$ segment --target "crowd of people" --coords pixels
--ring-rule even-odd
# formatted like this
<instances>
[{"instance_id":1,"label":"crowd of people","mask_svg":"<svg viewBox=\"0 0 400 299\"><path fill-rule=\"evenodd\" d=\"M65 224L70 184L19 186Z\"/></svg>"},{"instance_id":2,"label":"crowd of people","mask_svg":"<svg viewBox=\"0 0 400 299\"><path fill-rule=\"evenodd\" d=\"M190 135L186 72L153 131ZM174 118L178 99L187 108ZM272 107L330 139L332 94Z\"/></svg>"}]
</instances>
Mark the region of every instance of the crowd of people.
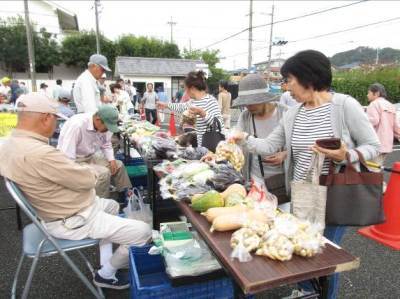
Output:
<instances>
[{"instance_id":1,"label":"crowd of people","mask_svg":"<svg viewBox=\"0 0 400 299\"><path fill-rule=\"evenodd\" d=\"M153 84L149 82L141 98L130 80L120 79L106 87L106 71L110 71L106 57L95 53L90 57L87 69L77 78L72 91L64 89L60 79L49 96L45 83L37 93L28 93L21 82L5 78L1 81L0 98L15 104L18 114L18 125L0 150L1 163L0 173L18 184L36 209L51 234L58 238L76 240L86 238L100 239L100 269L95 273L94 282L97 286L121 289L129 287L129 279L121 269L128 266L128 246L142 246L151 239L151 228L144 222L118 217L118 213L132 186L123 163L115 158L112 143L113 134L119 131L118 122L125 117L143 110L148 121L156 124L161 110L189 115L188 119L196 119L190 125L182 123L183 129L196 133L198 147L206 143L203 136L216 121L223 132L232 127L231 108L242 108L239 118L228 138L241 146L245 155L244 177L247 181L254 180L261 183L283 203L290 201L291 183L305 180L312 160L313 153L321 153L325 156L322 173L326 174L332 161L338 170L347 157L358 167L360 151L366 160L372 160L382 164L386 156L393 148L393 139L400 136L395 107L388 101L384 86L376 82L368 88L368 99L370 103L365 112L359 102L350 96L331 91L332 75L329 59L320 52L310 50L300 52L288 59L281 68L283 79L281 96L269 92L264 78L257 74L249 74L239 82L238 97L232 101L226 81L220 81L218 99L209 93L205 74L201 71L190 71L171 102L162 88L155 90ZM327 225L324 232L325 237L338 245L341 241L347 227ZM341 139L340 149L327 149L316 144L316 140L333 137ZM66 119L60 133L57 148L49 145L48 141L57 127L57 116ZM330 276L328 298L336 298L338 287L338 274ZM313 290L311 282L305 281L299 284L300 293L305 294ZM119 194L118 202L109 199L111 185ZM113 253L112 242L120 245Z\"/></svg>"}]
</instances>

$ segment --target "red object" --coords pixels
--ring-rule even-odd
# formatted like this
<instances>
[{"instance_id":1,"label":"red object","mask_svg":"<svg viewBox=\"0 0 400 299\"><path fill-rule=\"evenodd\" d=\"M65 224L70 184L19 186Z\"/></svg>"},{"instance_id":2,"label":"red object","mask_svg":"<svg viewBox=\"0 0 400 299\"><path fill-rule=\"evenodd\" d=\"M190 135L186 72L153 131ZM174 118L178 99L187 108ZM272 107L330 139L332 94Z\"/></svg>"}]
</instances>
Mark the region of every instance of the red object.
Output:
<instances>
[{"instance_id":1,"label":"red object","mask_svg":"<svg viewBox=\"0 0 400 299\"><path fill-rule=\"evenodd\" d=\"M170 117L169 126L169 130L168 132L170 136L176 136L176 128L175 123L174 114L175 113L171 112Z\"/></svg>"},{"instance_id":2,"label":"red object","mask_svg":"<svg viewBox=\"0 0 400 299\"><path fill-rule=\"evenodd\" d=\"M386 222L382 224L374 225L360 229L358 232L362 235L392 248L396 250L400 250L400 188L400 174L392 172L389 181L383 200L384 210L386 218ZM400 162L396 162L393 166L393 170L400 171Z\"/></svg>"},{"instance_id":3,"label":"red object","mask_svg":"<svg viewBox=\"0 0 400 299\"><path fill-rule=\"evenodd\" d=\"M159 114L157 109L156 114L156 121L155 125L159 127L160 127L160 119Z\"/></svg>"},{"instance_id":4,"label":"red object","mask_svg":"<svg viewBox=\"0 0 400 299\"><path fill-rule=\"evenodd\" d=\"M141 120L146 120L145 112L143 108L140 109L140 114Z\"/></svg>"}]
</instances>

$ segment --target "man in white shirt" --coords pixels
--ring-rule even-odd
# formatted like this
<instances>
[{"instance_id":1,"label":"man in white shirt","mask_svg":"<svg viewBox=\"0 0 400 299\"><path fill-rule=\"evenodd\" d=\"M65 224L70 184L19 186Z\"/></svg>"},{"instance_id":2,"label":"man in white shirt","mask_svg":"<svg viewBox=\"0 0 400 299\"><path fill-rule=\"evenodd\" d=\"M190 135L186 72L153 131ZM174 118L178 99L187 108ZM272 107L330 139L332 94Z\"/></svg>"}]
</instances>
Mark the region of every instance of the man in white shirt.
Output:
<instances>
[{"instance_id":1,"label":"man in white shirt","mask_svg":"<svg viewBox=\"0 0 400 299\"><path fill-rule=\"evenodd\" d=\"M109 198L110 181L113 180L113 184L123 196L127 189L132 187L128 174L122 162L115 159L111 141L112 134L120 131L117 125L118 119L118 110L110 104L100 106L97 112L91 113L78 114L71 117L63 126L61 130L58 142L58 149L64 153L67 157L81 164L89 166L96 172L98 179L96 185L96 194L100 197ZM103 154L97 153L100 150Z\"/></svg>"},{"instance_id":2,"label":"man in white shirt","mask_svg":"<svg viewBox=\"0 0 400 299\"><path fill-rule=\"evenodd\" d=\"M146 118L146 120L152 123L152 124L156 124L157 120L157 104L159 100L156 92L154 92L152 83L147 83L147 90L144 94L142 100L141 98L141 103L145 110Z\"/></svg>"},{"instance_id":3,"label":"man in white shirt","mask_svg":"<svg viewBox=\"0 0 400 299\"><path fill-rule=\"evenodd\" d=\"M107 71L111 71L108 66L108 62L106 57L102 55L98 54L94 54L90 57L88 65L88 69L83 72L78 78L75 84L73 91L73 98L75 102L77 109L78 113L95 113L101 104L100 95L100 91L97 82L103 75Z\"/></svg>"},{"instance_id":4,"label":"man in white shirt","mask_svg":"<svg viewBox=\"0 0 400 299\"><path fill-rule=\"evenodd\" d=\"M59 94L62 88L62 81L61 79L57 79L56 81L56 85L53 89L52 96L53 94L53 99L58 100L59 98Z\"/></svg>"}]
</instances>

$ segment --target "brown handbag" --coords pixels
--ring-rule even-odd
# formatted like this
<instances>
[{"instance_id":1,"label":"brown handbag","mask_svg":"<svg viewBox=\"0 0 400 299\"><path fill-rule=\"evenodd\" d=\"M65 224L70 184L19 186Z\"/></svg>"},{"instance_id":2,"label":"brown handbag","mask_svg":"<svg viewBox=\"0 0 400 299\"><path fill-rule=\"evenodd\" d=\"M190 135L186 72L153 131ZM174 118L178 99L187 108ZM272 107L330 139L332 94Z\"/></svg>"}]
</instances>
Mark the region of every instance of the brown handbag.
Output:
<instances>
[{"instance_id":1,"label":"brown handbag","mask_svg":"<svg viewBox=\"0 0 400 299\"><path fill-rule=\"evenodd\" d=\"M364 226L385 222L383 208L382 196L383 178L383 173L370 172L367 167L364 158L360 152L356 151L359 157L360 165L360 172L358 172L350 161L350 157L347 153L347 164L343 167L339 173L335 173L335 164L331 162L328 175L320 175L320 184L328 187L327 191L326 214L326 225L335 225Z\"/></svg>"}]
</instances>

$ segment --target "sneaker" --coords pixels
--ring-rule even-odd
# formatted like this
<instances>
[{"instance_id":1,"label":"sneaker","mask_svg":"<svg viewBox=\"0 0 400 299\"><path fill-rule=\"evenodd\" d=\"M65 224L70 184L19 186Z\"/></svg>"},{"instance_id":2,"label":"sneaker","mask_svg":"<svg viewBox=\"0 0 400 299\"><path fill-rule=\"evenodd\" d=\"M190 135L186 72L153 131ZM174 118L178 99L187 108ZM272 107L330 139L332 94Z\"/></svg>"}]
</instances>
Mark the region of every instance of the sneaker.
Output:
<instances>
[{"instance_id":1,"label":"sneaker","mask_svg":"<svg viewBox=\"0 0 400 299\"><path fill-rule=\"evenodd\" d=\"M129 278L127 274L120 271L117 271L115 275L115 279L105 279L100 276L96 270L96 272L93 281L94 284L99 287L103 288L107 288L120 290L129 288L130 286Z\"/></svg>"}]
</instances>

